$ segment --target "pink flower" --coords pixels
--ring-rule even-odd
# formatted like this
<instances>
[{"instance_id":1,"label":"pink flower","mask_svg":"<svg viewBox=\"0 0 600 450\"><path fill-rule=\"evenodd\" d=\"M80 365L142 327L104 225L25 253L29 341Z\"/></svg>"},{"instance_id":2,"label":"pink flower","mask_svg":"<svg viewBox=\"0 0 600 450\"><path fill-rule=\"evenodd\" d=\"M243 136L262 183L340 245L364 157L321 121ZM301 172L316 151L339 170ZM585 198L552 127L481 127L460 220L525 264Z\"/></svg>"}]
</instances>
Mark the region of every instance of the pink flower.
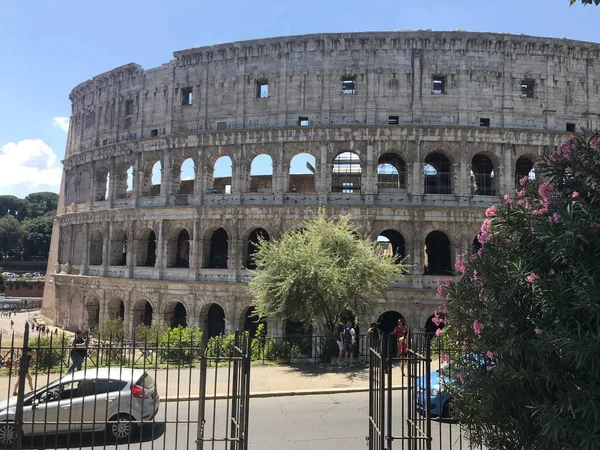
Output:
<instances>
[{"instance_id":1,"label":"pink flower","mask_svg":"<svg viewBox=\"0 0 600 450\"><path fill-rule=\"evenodd\" d=\"M476 335L480 335L482 330L484 327L484 325L477 320L476 319L473 323L473 329Z\"/></svg>"},{"instance_id":2,"label":"pink flower","mask_svg":"<svg viewBox=\"0 0 600 450\"><path fill-rule=\"evenodd\" d=\"M542 330L536 327L534 330L534 331L536 335L540 335L542 334Z\"/></svg>"},{"instance_id":3,"label":"pink flower","mask_svg":"<svg viewBox=\"0 0 600 450\"><path fill-rule=\"evenodd\" d=\"M478 236L478 241L483 245L488 242L491 237L492 237L491 228L491 220L489 219L485 219L481 227L481 232Z\"/></svg>"},{"instance_id":4,"label":"pink flower","mask_svg":"<svg viewBox=\"0 0 600 450\"><path fill-rule=\"evenodd\" d=\"M442 298L444 294L445 288L443 285L439 285L437 289L436 298L440 299Z\"/></svg>"},{"instance_id":5,"label":"pink flower","mask_svg":"<svg viewBox=\"0 0 600 450\"><path fill-rule=\"evenodd\" d=\"M573 198L577 198L579 195L580 194L576 191L575 190L572 194L572 195Z\"/></svg>"},{"instance_id":6,"label":"pink flower","mask_svg":"<svg viewBox=\"0 0 600 450\"><path fill-rule=\"evenodd\" d=\"M486 366L486 370L488 371L492 371L493 370L493 366Z\"/></svg>"},{"instance_id":7,"label":"pink flower","mask_svg":"<svg viewBox=\"0 0 600 450\"><path fill-rule=\"evenodd\" d=\"M500 322L499 324L499 328L501 328L501 329L505 327L503 326L505 326L503 322Z\"/></svg>"},{"instance_id":8,"label":"pink flower","mask_svg":"<svg viewBox=\"0 0 600 450\"><path fill-rule=\"evenodd\" d=\"M538 193L542 198L546 198L550 197L553 193L553 189L551 185L547 182L543 182L539 187L538 189Z\"/></svg>"},{"instance_id":9,"label":"pink flower","mask_svg":"<svg viewBox=\"0 0 600 450\"><path fill-rule=\"evenodd\" d=\"M517 196L521 198L526 196L526 191L527 190L523 189L517 192Z\"/></svg>"},{"instance_id":10,"label":"pink flower","mask_svg":"<svg viewBox=\"0 0 600 450\"><path fill-rule=\"evenodd\" d=\"M550 268L549 272L547 273L551 276L555 275L556 273L554 269L552 268Z\"/></svg>"},{"instance_id":11,"label":"pink flower","mask_svg":"<svg viewBox=\"0 0 600 450\"><path fill-rule=\"evenodd\" d=\"M591 224L591 228L598 229L600 228L600 223L595 222Z\"/></svg>"},{"instance_id":12,"label":"pink flower","mask_svg":"<svg viewBox=\"0 0 600 450\"><path fill-rule=\"evenodd\" d=\"M517 203L518 205L519 206L523 206L525 202L523 201L525 200L520 199L520 201L519 199Z\"/></svg>"},{"instance_id":13,"label":"pink flower","mask_svg":"<svg viewBox=\"0 0 600 450\"><path fill-rule=\"evenodd\" d=\"M493 352L489 351L488 352L487 350L486 355L489 359L493 359L494 357L494 356Z\"/></svg>"},{"instance_id":14,"label":"pink flower","mask_svg":"<svg viewBox=\"0 0 600 450\"><path fill-rule=\"evenodd\" d=\"M450 358L449 357L446 353L442 352L440 356L440 359L442 363L446 363L450 362Z\"/></svg>"},{"instance_id":15,"label":"pink flower","mask_svg":"<svg viewBox=\"0 0 600 450\"><path fill-rule=\"evenodd\" d=\"M496 216L497 207L494 205L492 205L486 210L485 215L488 217L492 217Z\"/></svg>"},{"instance_id":16,"label":"pink flower","mask_svg":"<svg viewBox=\"0 0 600 450\"><path fill-rule=\"evenodd\" d=\"M475 269L473 272L473 277L471 277L475 280L478 280L478 271Z\"/></svg>"},{"instance_id":17,"label":"pink flower","mask_svg":"<svg viewBox=\"0 0 600 450\"><path fill-rule=\"evenodd\" d=\"M555 223L558 223L561 219L562 218L561 215L555 212L555 213L551 214L553 215L549 217L549 220Z\"/></svg>"},{"instance_id":18,"label":"pink flower","mask_svg":"<svg viewBox=\"0 0 600 450\"><path fill-rule=\"evenodd\" d=\"M530 283L533 283L540 278L539 275L534 272L533 272L527 277L527 281Z\"/></svg>"},{"instance_id":19,"label":"pink flower","mask_svg":"<svg viewBox=\"0 0 600 450\"><path fill-rule=\"evenodd\" d=\"M523 187L525 187L529 179L530 178L526 175L519 180L519 184Z\"/></svg>"},{"instance_id":20,"label":"pink flower","mask_svg":"<svg viewBox=\"0 0 600 450\"><path fill-rule=\"evenodd\" d=\"M463 385L465 382L465 381L462 373L458 372L460 373L457 373L457 377Z\"/></svg>"},{"instance_id":21,"label":"pink flower","mask_svg":"<svg viewBox=\"0 0 600 450\"><path fill-rule=\"evenodd\" d=\"M460 254L460 255L456 257L455 266L456 269L460 274L464 274L466 270L466 266L462 258L464 257L464 254Z\"/></svg>"},{"instance_id":22,"label":"pink flower","mask_svg":"<svg viewBox=\"0 0 600 450\"><path fill-rule=\"evenodd\" d=\"M505 194L503 198L505 202L506 202L510 204L512 202L511 197L507 194Z\"/></svg>"},{"instance_id":23,"label":"pink flower","mask_svg":"<svg viewBox=\"0 0 600 450\"><path fill-rule=\"evenodd\" d=\"M439 327L436 331L436 336L440 336L442 333L442 329L440 328Z\"/></svg>"}]
</instances>

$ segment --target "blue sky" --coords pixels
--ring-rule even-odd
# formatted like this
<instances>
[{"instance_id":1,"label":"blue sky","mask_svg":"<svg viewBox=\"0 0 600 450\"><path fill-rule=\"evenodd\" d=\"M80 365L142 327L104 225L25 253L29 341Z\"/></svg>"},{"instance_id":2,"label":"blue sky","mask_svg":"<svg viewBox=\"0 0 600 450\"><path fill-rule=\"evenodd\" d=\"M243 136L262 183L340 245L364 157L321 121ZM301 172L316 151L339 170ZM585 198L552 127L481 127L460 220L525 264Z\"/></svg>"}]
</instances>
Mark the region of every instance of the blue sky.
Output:
<instances>
[{"instance_id":1,"label":"blue sky","mask_svg":"<svg viewBox=\"0 0 600 450\"><path fill-rule=\"evenodd\" d=\"M148 69L169 61L174 51L192 47L263 37L326 32L414 29L489 31L599 41L600 7L569 6L569 0L446 0L410 1L264 0L260 2L186 0L119 0L106 0L93 2L64 0L1 0L0 5L0 194L24 195L41 190L57 191L66 138L63 128L70 113L69 91L77 84L98 74L129 62L135 62Z\"/></svg>"}]
</instances>

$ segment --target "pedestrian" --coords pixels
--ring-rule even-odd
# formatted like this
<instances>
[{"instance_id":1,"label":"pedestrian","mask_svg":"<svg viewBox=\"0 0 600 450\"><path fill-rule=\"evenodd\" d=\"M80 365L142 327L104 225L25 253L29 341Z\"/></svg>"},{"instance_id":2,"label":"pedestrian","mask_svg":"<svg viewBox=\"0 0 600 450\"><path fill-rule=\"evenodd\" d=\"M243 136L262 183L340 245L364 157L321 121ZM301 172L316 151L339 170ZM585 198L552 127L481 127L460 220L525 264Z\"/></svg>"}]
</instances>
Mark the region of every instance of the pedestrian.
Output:
<instances>
[{"instance_id":1,"label":"pedestrian","mask_svg":"<svg viewBox=\"0 0 600 450\"><path fill-rule=\"evenodd\" d=\"M398 319L398 325L394 329L393 334L397 341L397 355L400 359L400 363L403 377L405 374L405 364L408 348L408 334L409 330L402 319Z\"/></svg>"},{"instance_id":2,"label":"pedestrian","mask_svg":"<svg viewBox=\"0 0 600 450\"><path fill-rule=\"evenodd\" d=\"M11 326L11 330L12 329L14 325L14 321L12 319L10 322Z\"/></svg>"},{"instance_id":3,"label":"pedestrian","mask_svg":"<svg viewBox=\"0 0 600 450\"><path fill-rule=\"evenodd\" d=\"M34 390L32 378L29 372L29 367L30 369L32 359L36 356L32 348L27 347L24 357L19 358L18 363L19 365L26 361L26 365L25 376L29 384L31 392ZM16 396L17 394L19 383L18 379L13 390L13 396Z\"/></svg>"},{"instance_id":4,"label":"pedestrian","mask_svg":"<svg viewBox=\"0 0 600 450\"><path fill-rule=\"evenodd\" d=\"M336 342L338 346L338 365L342 365L344 357L344 333L345 327L343 322L344 321L340 319L339 323L336 330Z\"/></svg>"},{"instance_id":5,"label":"pedestrian","mask_svg":"<svg viewBox=\"0 0 600 450\"><path fill-rule=\"evenodd\" d=\"M355 331L350 320L348 320L345 327L343 337L345 357L346 362L348 362L351 367L353 363L353 347L355 343Z\"/></svg>"},{"instance_id":6,"label":"pedestrian","mask_svg":"<svg viewBox=\"0 0 600 450\"><path fill-rule=\"evenodd\" d=\"M369 329L367 331L369 338L370 338L372 343L376 344L380 342L381 340L381 331L377 322L372 322L370 325Z\"/></svg>"},{"instance_id":7,"label":"pedestrian","mask_svg":"<svg viewBox=\"0 0 600 450\"><path fill-rule=\"evenodd\" d=\"M77 370L81 370L83 362L86 356L87 352L87 343L83 336L83 331L80 329L78 329L73 340L71 353L70 354L72 362L66 373L71 373Z\"/></svg>"}]
</instances>

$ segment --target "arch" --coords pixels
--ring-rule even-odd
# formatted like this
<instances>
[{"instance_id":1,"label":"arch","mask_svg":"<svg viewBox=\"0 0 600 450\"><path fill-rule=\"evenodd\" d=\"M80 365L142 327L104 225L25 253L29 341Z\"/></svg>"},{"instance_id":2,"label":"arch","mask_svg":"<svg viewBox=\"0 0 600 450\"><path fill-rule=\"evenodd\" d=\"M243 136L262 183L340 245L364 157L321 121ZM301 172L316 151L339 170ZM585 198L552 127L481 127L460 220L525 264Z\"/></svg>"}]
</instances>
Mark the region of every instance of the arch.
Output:
<instances>
[{"instance_id":1,"label":"arch","mask_svg":"<svg viewBox=\"0 0 600 450\"><path fill-rule=\"evenodd\" d=\"M225 313L223 309L219 304L213 303L208 308L205 325L205 331L207 334L208 338L225 334Z\"/></svg>"},{"instance_id":2,"label":"arch","mask_svg":"<svg viewBox=\"0 0 600 450\"><path fill-rule=\"evenodd\" d=\"M100 305L99 301L96 297L92 297L91 299L86 302L85 306L86 320L86 324L89 329L93 329L99 325L100 317Z\"/></svg>"},{"instance_id":3,"label":"arch","mask_svg":"<svg viewBox=\"0 0 600 450\"><path fill-rule=\"evenodd\" d=\"M123 228L114 232L110 244L109 265L116 266L125 266L127 262L127 247L128 245L127 234Z\"/></svg>"},{"instance_id":4,"label":"arch","mask_svg":"<svg viewBox=\"0 0 600 450\"><path fill-rule=\"evenodd\" d=\"M109 173L109 169L106 167L101 167L96 170L95 178L94 201L104 201L108 199L108 191L110 174Z\"/></svg>"},{"instance_id":5,"label":"arch","mask_svg":"<svg viewBox=\"0 0 600 450\"><path fill-rule=\"evenodd\" d=\"M379 328L383 334L388 334L392 333L398 322L398 320L403 320L406 325L406 321L403 315L397 311L390 310L381 314L377 320Z\"/></svg>"},{"instance_id":6,"label":"arch","mask_svg":"<svg viewBox=\"0 0 600 450\"><path fill-rule=\"evenodd\" d=\"M100 230L94 230L91 235L89 245L89 265L103 265L103 248L104 236Z\"/></svg>"},{"instance_id":7,"label":"arch","mask_svg":"<svg viewBox=\"0 0 600 450\"><path fill-rule=\"evenodd\" d=\"M160 159L156 158L152 158L146 162L144 168L142 188L142 196L157 196L161 195L162 175L162 164Z\"/></svg>"},{"instance_id":8,"label":"arch","mask_svg":"<svg viewBox=\"0 0 600 450\"><path fill-rule=\"evenodd\" d=\"M232 190L232 179L233 165L231 157L227 156L220 156L214 163L210 170L212 172L210 177L208 191L209 193L224 194L231 194Z\"/></svg>"},{"instance_id":9,"label":"arch","mask_svg":"<svg viewBox=\"0 0 600 450\"><path fill-rule=\"evenodd\" d=\"M405 250L405 240L401 233L394 230L389 229L381 232L377 238L377 241L385 255L397 255L395 262L398 264L403 260L406 255Z\"/></svg>"},{"instance_id":10,"label":"arch","mask_svg":"<svg viewBox=\"0 0 600 450\"><path fill-rule=\"evenodd\" d=\"M257 251L257 245L260 239L270 241L270 237L266 230L262 228L257 228L250 233L248 240L247 250L246 267L251 270L256 269L256 265L253 258L254 253Z\"/></svg>"},{"instance_id":11,"label":"arch","mask_svg":"<svg viewBox=\"0 0 600 450\"><path fill-rule=\"evenodd\" d=\"M525 177L528 177L529 180L535 180L536 177L535 174L534 164L531 159L525 156L518 157L515 167L515 186L520 189L520 180Z\"/></svg>"},{"instance_id":12,"label":"arch","mask_svg":"<svg viewBox=\"0 0 600 450\"><path fill-rule=\"evenodd\" d=\"M316 159L312 154L304 152L294 155L290 161L290 165L288 177L288 192L308 193L312 193L316 192L316 182L315 178L316 164Z\"/></svg>"},{"instance_id":13,"label":"arch","mask_svg":"<svg viewBox=\"0 0 600 450\"><path fill-rule=\"evenodd\" d=\"M73 254L72 265L79 265L83 264L83 251L85 247L85 240L83 232L77 231L73 240Z\"/></svg>"},{"instance_id":14,"label":"arch","mask_svg":"<svg viewBox=\"0 0 600 450\"><path fill-rule=\"evenodd\" d=\"M179 163L177 163L175 167L176 171L176 175L175 179L178 180L178 187L175 192L182 195L193 195L195 183L196 173L194 161L190 156Z\"/></svg>"},{"instance_id":15,"label":"arch","mask_svg":"<svg viewBox=\"0 0 600 450\"><path fill-rule=\"evenodd\" d=\"M154 267L156 262L157 240L156 235L153 229L147 228L139 234L136 244L136 266L150 267Z\"/></svg>"},{"instance_id":16,"label":"arch","mask_svg":"<svg viewBox=\"0 0 600 450\"><path fill-rule=\"evenodd\" d=\"M268 192L272 192L273 170L273 161L270 155L264 153L258 155L253 158L250 164L250 182L248 191L251 192L263 193Z\"/></svg>"},{"instance_id":17,"label":"arch","mask_svg":"<svg viewBox=\"0 0 600 450\"><path fill-rule=\"evenodd\" d=\"M253 306L249 306L246 311L243 317L243 331L248 332L250 339L252 339L256 334L259 324L263 324L265 333L267 332L267 323L259 318Z\"/></svg>"},{"instance_id":18,"label":"arch","mask_svg":"<svg viewBox=\"0 0 600 450\"><path fill-rule=\"evenodd\" d=\"M452 194L452 177L451 164L447 157L441 153L435 152L427 155L425 159L424 176L424 194Z\"/></svg>"},{"instance_id":19,"label":"arch","mask_svg":"<svg viewBox=\"0 0 600 450\"><path fill-rule=\"evenodd\" d=\"M379 192L390 190L406 189L406 182L407 178L406 165L404 159L399 155L395 153L387 153L379 157L377 171L377 184Z\"/></svg>"},{"instance_id":20,"label":"arch","mask_svg":"<svg viewBox=\"0 0 600 450\"><path fill-rule=\"evenodd\" d=\"M487 195L492 196L496 195L495 178L494 167L492 161L487 156L480 154L473 155L471 166L471 190L473 195Z\"/></svg>"},{"instance_id":21,"label":"arch","mask_svg":"<svg viewBox=\"0 0 600 450\"><path fill-rule=\"evenodd\" d=\"M425 269L424 273L427 275L452 275L451 256L451 244L447 235L440 231L433 231L426 236L425 243L425 264L424 262Z\"/></svg>"},{"instance_id":22,"label":"arch","mask_svg":"<svg viewBox=\"0 0 600 450\"><path fill-rule=\"evenodd\" d=\"M109 301L107 306L108 314L109 319L119 319L124 320L125 314L125 309L124 302L119 298L114 298Z\"/></svg>"},{"instance_id":23,"label":"arch","mask_svg":"<svg viewBox=\"0 0 600 450\"><path fill-rule=\"evenodd\" d=\"M167 267L189 268L190 248L190 236L188 231L184 228L179 231L172 234L168 242L167 257Z\"/></svg>"},{"instance_id":24,"label":"arch","mask_svg":"<svg viewBox=\"0 0 600 450\"><path fill-rule=\"evenodd\" d=\"M133 166L128 162L124 162L119 165L117 171L116 179L114 184L115 186L115 199L121 199L130 198L133 193Z\"/></svg>"},{"instance_id":25,"label":"arch","mask_svg":"<svg viewBox=\"0 0 600 450\"><path fill-rule=\"evenodd\" d=\"M357 193L361 193L361 177L362 171L360 158L356 153L350 152L342 152L337 155L333 161L332 176L332 192L340 192L348 194Z\"/></svg>"},{"instance_id":26,"label":"arch","mask_svg":"<svg viewBox=\"0 0 600 450\"><path fill-rule=\"evenodd\" d=\"M433 321L434 315L430 315L425 324L424 332L430 335L434 335L438 329L443 329L445 325L441 323L437 326Z\"/></svg>"},{"instance_id":27,"label":"arch","mask_svg":"<svg viewBox=\"0 0 600 450\"><path fill-rule=\"evenodd\" d=\"M175 328L179 326L186 327L188 326L187 319L188 316L186 306L182 303L177 301L173 301L166 306L164 313L164 320L171 328Z\"/></svg>"},{"instance_id":28,"label":"arch","mask_svg":"<svg viewBox=\"0 0 600 450\"><path fill-rule=\"evenodd\" d=\"M132 324L134 329L140 325L151 326L153 321L153 307L151 303L145 300L139 300L134 304L134 308L132 310Z\"/></svg>"},{"instance_id":29,"label":"arch","mask_svg":"<svg viewBox=\"0 0 600 450\"><path fill-rule=\"evenodd\" d=\"M213 232L210 242L207 268L228 269L228 234L222 227Z\"/></svg>"}]
</instances>

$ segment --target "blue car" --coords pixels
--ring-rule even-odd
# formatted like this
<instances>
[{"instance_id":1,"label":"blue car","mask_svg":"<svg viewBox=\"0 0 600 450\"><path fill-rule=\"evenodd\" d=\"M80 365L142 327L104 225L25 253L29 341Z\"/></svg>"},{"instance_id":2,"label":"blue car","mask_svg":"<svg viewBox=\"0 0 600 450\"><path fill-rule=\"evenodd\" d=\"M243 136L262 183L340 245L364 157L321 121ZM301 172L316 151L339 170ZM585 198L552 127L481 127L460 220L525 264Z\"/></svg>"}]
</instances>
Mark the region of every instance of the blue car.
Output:
<instances>
[{"instance_id":1,"label":"blue car","mask_svg":"<svg viewBox=\"0 0 600 450\"><path fill-rule=\"evenodd\" d=\"M450 363L437 370L430 371L430 414L434 416L443 417L451 417L451 393L448 387L456 386L459 382L457 374L484 368L486 364L482 356L474 354L468 354L456 358ZM417 379L416 386L416 394L417 406L421 413L426 412L426 376L424 375Z\"/></svg>"}]
</instances>

